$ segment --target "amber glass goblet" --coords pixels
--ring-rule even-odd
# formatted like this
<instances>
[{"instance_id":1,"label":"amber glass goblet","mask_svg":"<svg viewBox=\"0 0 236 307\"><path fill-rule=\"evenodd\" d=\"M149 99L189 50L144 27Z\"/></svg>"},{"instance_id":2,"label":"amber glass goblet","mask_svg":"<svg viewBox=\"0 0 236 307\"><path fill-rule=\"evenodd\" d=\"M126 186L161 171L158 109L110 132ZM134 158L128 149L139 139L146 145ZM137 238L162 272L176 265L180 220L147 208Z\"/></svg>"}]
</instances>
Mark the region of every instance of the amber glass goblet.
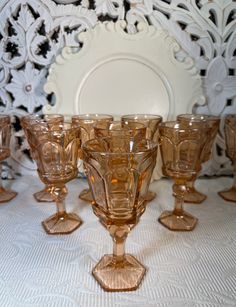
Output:
<instances>
[{"instance_id":1,"label":"amber glass goblet","mask_svg":"<svg viewBox=\"0 0 236 307\"><path fill-rule=\"evenodd\" d=\"M34 123L42 122L46 122L49 127L53 127L55 128L60 126L64 122L64 118L63 115L55 114L50 114L42 116L36 115L27 115L21 118L21 125L26 135L28 127ZM40 191L33 194L34 198L39 202L54 202L54 200L52 196L51 191L53 187L51 184L46 184L44 189ZM31 149L31 156L33 160L34 158L34 153ZM31 148L33 148L32 145Z\"/></svg>"},{"instance_id":2,"label":"amber glass goblet","mask_svg":"<svg viewBox=\"0 0 236 307\"><path fill-rule=\"evenodd\" d=\"M203 163L209 160L211 156L212 149L213 143L214 141L219 128L220 121L220 117L217 116L207 115L185 114L182 114L177 116L177 121L181 122L182 125L192 123L192 125L201 125L202 123L203 122L207 124L208 128L208 133L206 133L207 139L201 155L201 162ZM207 197L206 195L196 190L197 189L193 186L197 178L200 171L196 174L188 181L187 182L186 186L187 190L185 194L184 201L188 203L193 203L198 204L203 202Z\"/></svg>"},{"instance_id":3,"label":"amber glass goblet","mask_svg":"<svg viewBox=\"0 0 236 307\"><path fill-rule=\"evenodd\" d=\"M74 213L67 213L65 207L65 198L68 192L65 184L76 177L77 173L77 164L78 152L80 144L80 128L72 127L70 123L65 123L61 125L53 127L41 122L31 125L27 133L27 138L31 147L33 143L34 158L35 157L38 168L38 173L40 178L45 184L49 184L52 186L51 193L53 198L57 205L57 213L51 216L42 222L45 230L48 234L67 234L72 232L80 226L82 222L80 218Z\"/></svg>"},{"instance_id":4,"label":"amber glass goblet","mask_svg":"<svg viewBox=\"0 0 236 307\"><path fill-rule=\"evenodd\" d=\"M6 159L10 156L10 147L11 127L10 116L8 115L2 115L4 114L0 115L0 161L2 161ZM0 203L8 202L9 201L13 199L17 194L17 192L13 191L12 190L3 188L2 183L1 175L2 171L2 166L0 162Z\"/></svg>"},{"instance_id":5,"label":"amber glass goblet","mask_svg":"<svg viewBox=\"0 0 236 307\"><path fill-rule=\"evenodd\" d=\"M109 123L113 120L113 116L105 114L83 114L79 115L76 115L72 116L72 123L73 125L78 127L79 126L81 130L81 144L83 144L87 141L94 138L94 126L98 123ZM92 191L88 188L81 191L80 195L79 193L79 198L84 201L89 202L91 203L93 200L91 192ZM82 163L82 160L80 159L80 163ZM80 154L79 152L79 159L80 157L81 159Z\"/></svg>"},{"instance_id":6,"label":"amber glass goblet","mask_svg":"<svg viewBox=\"0 0 236 307\"><path fill-rule=\"evenodd\" d=\"M145 210L145 197L149 184L156 161L157 149L157 145L148 140L134 141L128 137L112 136L107 138L90 140L83 145L83 157L85 169L92 192L94 200L92 204L93 210L103 226L108 230L113 240L113 254L107 254L103 256L92 272L95 278L105 291L126 291L135 290L141 282L146 270L144 266L133 256L125 253L125 241L130 231L138 222L140 217Z\"/></svg>"},{"instance_id":7,"label":"amber glass goblet","mask_svg":"<svg viewBox=\"0 0 236 307\"><path fill-rule=\"evenodd\" d=\"M227 115L225 118L225 123L224 127L226 144L226 153L229 158L232 162L234 167L234 181L232 187L229 189L219 192L218 193L221 197L227 201L236 202L236 114L230 114L232 115Z\"/></svg>"},{"instance_id":8,"label":"amber glass goblet","mask_svg":"<svg viewBox=\"0 0 236 307\"><path fill-rule=\"evenodd\" d=\"M121 117L121 121L125 123L134 122L138 122L144 124L146 128L146 138L155 142L158 142L159 135L158 131L158 127L161 122L162 122L162 118L160 115L150 114L127 114L129 115L124 115ZM146 198L147 201L151 201L156 197L156 193L152 191L149 190L147 193Z\"/></svg>"},{"instance_id":9,"label":"amber glass goblet","mask_svg":"<svg viewBox=\"0 0 236 307\"><path fill-rule=\"evenodd\" d=\"M135 122L128 122L124 123L120 121L111 121L110 123L102 122L97 123L94 127L94 137L97 138L112 136L123 137L128 137L133 140L136 141L143 139L145 139L146 132L146 128L143 124Z\"/></svg>"},{"instance_id":10,"label":"amber glass goblet","mask_svg":"<svg viewBox=\"0 0 236 307\"><path fill-rule=\"evenodd\" d=\"M160 136L160 146L163 163L164 173L174 179L173 194L175 198L175 207L173 211L164 211L161 215L158 220L164 226L171 230L189 231L194 229L198 219L183 210L183 204L186 191L186 182L192 178L200 169L200 159L205 142L205 131L206 126L204 123L197 128L185 125L183 129L180 122L166 122L160 124L159 128Z\"/></svg>"}]
</instances>

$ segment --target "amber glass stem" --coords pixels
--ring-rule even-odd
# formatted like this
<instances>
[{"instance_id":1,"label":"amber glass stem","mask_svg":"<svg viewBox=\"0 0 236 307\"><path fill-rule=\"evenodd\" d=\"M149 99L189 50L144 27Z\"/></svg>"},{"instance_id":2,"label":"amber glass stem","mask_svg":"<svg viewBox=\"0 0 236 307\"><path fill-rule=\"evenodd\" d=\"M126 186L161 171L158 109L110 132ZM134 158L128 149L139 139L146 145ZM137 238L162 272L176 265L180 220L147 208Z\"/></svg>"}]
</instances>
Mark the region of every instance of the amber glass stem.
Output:
<instances>
[{"instance_id":1,"label":"amber glass stem","mask_svg":"<svg viewBox=\"0 0 236 307\"><path fill-rule=\"evenodd\" d=\"M60 199L61 200L58 200L56 204L57 204L57 206L58 214L61 215L65 214L65 201Z\"/></svg>"},{"instance_id":2,"label":"amber glass stem","mask_svg":"<svg viewBox=\"0 0 236 307\"><path fill-rule=\"evenodd\" d=\"M197 178L197 174L193 176L192 176L190 180L186 182L187 189L188 187L190 190L194 189L194 185L195 181Z\"/></svg>"},{"instance_id":3,"label":"amber glass stem","mask_svg":"<svg viewBox=\"0 0 236 307\"><path fill-rule=\"evenodd\" d=\"M122 263L125 259L125 244L127 236L129 232L129 229L127 225L121 226L112 225L109 229L109 231L113 241L113 254L114 260L117 264Z\"/></svg>"},{"instance_id":4,"label":"amber glass stem","mask_svg":"<svg viewBox=\"0 0 236 307\"><path fill-rule=\"evenodd\" d=\"M175 198L175 205L174 212L176 215L180 215L183 211L184 196L186 192L186 185L185 181L180 180L178 179L173 186L173 194Z\"/></svg>"},{"instance_id":5,"label":"amber glass stem","mask_svg":"<svg viewBox=\"0 0 236 307\"><path fill-rule=\"evenodd\" d=\"M53 195L57 206L57 211L58 215L64 215L66 213L65 204L65 198L68 193L68 191L65 185L61 185L54 187L52 190Z\"/></svg>"}]
</instances>

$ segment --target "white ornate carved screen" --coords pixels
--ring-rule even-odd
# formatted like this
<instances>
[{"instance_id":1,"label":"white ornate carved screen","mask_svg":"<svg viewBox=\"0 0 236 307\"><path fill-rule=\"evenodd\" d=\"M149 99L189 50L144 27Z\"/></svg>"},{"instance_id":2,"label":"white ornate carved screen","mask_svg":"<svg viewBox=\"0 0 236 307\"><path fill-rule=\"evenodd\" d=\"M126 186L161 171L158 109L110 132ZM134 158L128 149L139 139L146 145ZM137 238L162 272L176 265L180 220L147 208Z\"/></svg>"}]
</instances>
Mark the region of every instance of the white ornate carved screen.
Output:
<instances>
[{"instance_id":1,"label":"white ornate carved screen","mask_svg":"<svg viewBox=\"0 0 236 307\"><path fill-rule=\"evenodd\" d=\"M73 52L73 48L65 47L50 68L48 78L44 88L47 93L55 92L56 100L54 105L46 105L43 109L44 113L59 113L68 115L94 112L118 114L137 113L154 113L162 115L164 119L174 119L177 114L191 112L195 104L200 104L204 102L201 85L201 79L192 59L186 56L180 60L176 56L181 50L179 44L164 31L145 24L139 24L137 33L131 35L125 32L126 21L119 21L115 23L111 22L99 23L94 29L90 29L78 35L78 40L84 44L78 52Z\"/></svg>"},{"instance_id":2,"label":"white ornate carved screen","mask_svg":"<svg viewBox=\"0 0 236 307\"><path fill-rule=\"evenodd\" d=\"M43 106L50 97L42 90L49 67L64 46L68 45L80 48L79 42L74 39L78 34L86 29L94 27L98 20L126 20L128 33L137 33L137 23L141 21L151 25L158 29L164 29L177 40L182 47L195 61L197 67L200 71L203 87L203 92L207 99L207 104L197 107L193 112L219 115L223 116L228 113L236 113L236 23L235 18L236 4L235 0L213 0L209 1L201 0L126 0L122 1L104 0L99 1L77 0L0 0L0 111L12 115L12 120L14 125L11 145L13 173L23 173L31 172L35 167L29 157L23 132L19 124L19 117L32 112L41 114ZM225 154L224 128L223 120L213 148L213 158L204 168L204 173L211 175L218 175L232 173L232 164ZM8 164L5 169L3 176L11 177ZM181 53L177 55L181 57Z\"/></svg>"}]
</instances>

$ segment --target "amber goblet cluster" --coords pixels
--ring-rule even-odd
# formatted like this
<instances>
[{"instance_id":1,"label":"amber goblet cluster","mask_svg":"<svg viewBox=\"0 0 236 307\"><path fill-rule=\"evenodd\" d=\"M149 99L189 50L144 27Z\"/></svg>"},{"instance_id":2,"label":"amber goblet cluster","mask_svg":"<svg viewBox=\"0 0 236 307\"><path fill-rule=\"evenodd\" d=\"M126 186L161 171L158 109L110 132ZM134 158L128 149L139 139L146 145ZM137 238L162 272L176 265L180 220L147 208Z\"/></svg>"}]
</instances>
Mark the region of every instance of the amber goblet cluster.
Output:
<instances>
[{"instance_id":1,"label":"amber goblet cluster","mask_svg":"<svg viewBox=\"0 0 236 307\"><path fill-rule=\"evenodd\" d=\"M156 161L157 149L157 145L145 139L135 141L127 137L117 135L105 138L90 140L83 145L83 158L86 172L94 200L92 204L94 212L99 219L101 223L109 232L113 240L114 246L112 255L104 255L93 270L93 274L96 279L103 288L108 291L127 291L136 289L139 285L146 271L145 267L135 258L131 255L125 253L124 244L129 232L138 222L140 217L145 210L145 198L152 174Z\"/></svg>"},{"instance_id":2,"label":"amber goblet cluster","mask_svg":"<svg viewBox=\"0 0 236 307\"><path fill-rule=\"evenodd\" d=\"M45 229L48 234L67 234L72 232L80 226L82 222L80 218L74 213L67 213L65 207L65 198L68 192L65 184L76 177L77 173L77 166L78 152L80 145L80 128L72 127L71 123L67 123L52 125L44 121L33 122L26 128L26 134L31 150L33 156L37 164L39 177L46 185L50 185L51 187L50 193L57 206L57 213L51 216L42 222Z\"/></svg>"},{"instance_id":3,"label":"amber goblet cluster","mask_svg":"<svg viewBox=\"0 0 236 307\"><path fill-rule=\"evenodd\" d=\"M177 121L161 123L162 117L155 115L127 115L122 117L120 122L113 121L112 115L88 114L72 116L72 123L65 123L63 118L58 117L30 120L26 129L26 133L31 149L32 155L38 166L38 174L45 185L51 187L50 193L57 204L58 212L44 221L43 225L46 231L51 234L70 233L81 225L81 220L75 213L66 213L64 201L67 191L65 184L77 175L77 159L80 158L83 162L89 185L89 189L82 195L82 199L91 202L93 210L101 223L109 232L113 241L113 254L105 254L93 269L93 275L100 285L107 291L128 291L137 289L143 279L146 269L136 258L125 252L125 242L129 233L138 222L145 209L148 198L148 188L156 162L157 152L157 141L159 137L163 166L163 173L174 180L173 189L173 194L175 198L175 208L171 211L164 211L159 218L159 222L170 230L189 231L194 229L198 219L183 209L183 201L196 199L195 195L202 197L201 193L194 188L194 182L201 168L201 164L210 158L211 148L219 126L219 118L211 116L186 114L178 116ZM225 130L230 136L228 154L231 159L235 160L235 138L232 144L232 132L235 137L235 129L236 119L230 121L233 126ZM83 145L81 150L80 145L80 138Z\"/></svg>"}]
</instances>

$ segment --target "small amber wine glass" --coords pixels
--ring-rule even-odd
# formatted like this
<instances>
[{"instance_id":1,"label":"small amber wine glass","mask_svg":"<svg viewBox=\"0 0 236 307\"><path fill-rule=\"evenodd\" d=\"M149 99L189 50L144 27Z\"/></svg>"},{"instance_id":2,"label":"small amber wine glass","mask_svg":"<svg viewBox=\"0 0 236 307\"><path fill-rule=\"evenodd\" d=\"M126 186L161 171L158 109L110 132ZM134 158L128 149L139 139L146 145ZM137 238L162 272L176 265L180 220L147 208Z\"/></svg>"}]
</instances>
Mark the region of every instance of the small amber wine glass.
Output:
<instances>
[{"instance_id":1,"label":"small amber wine glass","mask_svg":"<svg viewBox=\"0 0 236 307\"><path fill-rule=\"evenodd\" d=\"M220 117L217 116L197 114L182 114L177 116L177 121L181 122L183 126L184 124L185 123L194 125L199 124L200 126L202 122L206 123L208 127L207 140L203 149L203 151L201 157L201 162L203 163L208 161L211 157L212 147L217 133L219 128L220 121ZM207 197L207 196L197 190L194 186L194 184L197 178L200 171L201 170L196 174L188 181L187 182L186 186L187 190L184 197L184 201L188 203L199 204L203 202Z\"/></svg>"},{"instance_id":2,"label":"small amber wine glass","mask_svg":"<svg viewBox=\"0 0 236 307\"><path fill-rule=\"evenodd\" d=\"M21 125L26 135L28 127L34 123L42 122L46 122L47 123L49 127L53 127L55 128L60 125L64 123L64 119L63 115L55 114L41 115L31 115L31 114L25 116L21 118ZM46 184L44 189L33 194L34 198L39 202L54 202L51 191L52 191L53 187L54 186L50 184ZM34 158L34 153L31 149L31 156L33 160ZM30 147L33 148L33 146Z\"/></svg>"},{"instance_id":3,"label":"small amber wine glass","mask_svg":"<svg viewBox=\"0 0 236 307\"><path fill-rule=\"evenodd\" d=\"M182 128L181 123L173 121L175 122L167 122L161 123L159 127L160 137L160 146L163 163L164 173L174 179L173 194L175 198L175 207L173 211L164 211L161 215L158 220L164 226L171 230L188 231L193 230L197 222L197 218L183 210L183 204L186 191L187 191L186 186L187 181L191 179L199 170L201 166L201 154L206 141L206 130L207 126L203 123L195 129L192 125L185 124Z\"/></svg>"},{"instance_id":4,"label":"small amber wine glass","mask_svg":"<svg viewBox=\"0 0 236 307\"><path fill-rule=\"evenodd\" d=\"M94 126L98 123L109 123L114 120L112 115L102 114L98 114L94 113L96 114L84 114L76 115L72 116L72 122L73 126L78 127L80 127L81 131L81 143L83 144L87 141L94 138ZM80 195L79 193L79 198L84 201L89 202L91 203L93 200L91 192L92 191L88 188L81 191ZM79 153L79 163L82 167L83 162L82 161L80 151Z\"/></svg>"},{"instance_id":5,"label":"small amber wine glass","mask_svg":"<svg viewBox=\"0 0 236 307\"><path fill-rule=\"evenodd\" d=\"M121 121L125 123L134 122L138 122L142 124L146 127L146 138L155 142L158 142L159 135L158 131L158 127L159 125L162 121L162 116L154 114L127 114L129 115L124 115L121 117ZM151 201L156 197L156 193L150 190L149 189L146 196L146 200L150 202ZM159 154L158 157L159 159Z\"/></svg>"},{"instance_id":6,"label":"small amber wine glass","mask_svg":"<svg viewBox=\"0 0 236 307\"><path fill-rule=\"evenodd\" d=\"M33 152L38 168L38 173L41 180L46 184L52 185L51 193L53 198L57 205L57 213L51 216L42 222L45 230L48 234L69 234L78 228L82 222L76 213L67 213L65 207L65 198L68 192L65 184L77 176L77 166L78 152L80 145L80 128L72 127L71 123L65 123L55 126L48 126L46 122L33 123L29 128L26 135Z\"/></svg>"},{"instance_id":7,"label":"small amber wine glass","mask_svg":"<svg viewBox=\"0 0 236 307\"><path fill-rule=\"evenodd\" d=\"M11 122L10 117L9 115L1 114L0 117L0 160L1 162L9 157L10 157L10 147L11 127ZM9 201L16 197L17 193L18 192L12 191L13 190L3 188L2 183L1 175L2 171L2 166L0 162L0 203L8 202Z\"/></svg>"},{"instance_id":8,"label":"small amber wine glass","mask_svg":"<svg viewBox=\"0 0 236 307\"><path fill-rule=\"evenodd\" d=\"M148 140L135 141L130 139L130 137L114 136L91 140L87 142L82 146L85 169L94 199L92 203L93 210L103 226L109 231L114 243L113 254L105 254L93 270L92 274L105 291L129 291L137 289L142 280L146 270L144 266L133 256L125 253L125 241L130 231L138 222L145 209L146 202L145 197L156 161L157 149L157 145Z\"/></svg>"},{"instance_id":9,"label":"small amber wine glass","mask_svg":"<svg viewBox=\"0 0 236 307\"><path fill-rule=\"evenodd\" d=\"M225 126L224 126L226 145L226 153L230 160L232 161L234 169L234 179L232 187L223 191L217 193L226 201L236 202L236 114L230 114L232 115L227 115L225 118Z\"/></svg>"}]
</instances>

